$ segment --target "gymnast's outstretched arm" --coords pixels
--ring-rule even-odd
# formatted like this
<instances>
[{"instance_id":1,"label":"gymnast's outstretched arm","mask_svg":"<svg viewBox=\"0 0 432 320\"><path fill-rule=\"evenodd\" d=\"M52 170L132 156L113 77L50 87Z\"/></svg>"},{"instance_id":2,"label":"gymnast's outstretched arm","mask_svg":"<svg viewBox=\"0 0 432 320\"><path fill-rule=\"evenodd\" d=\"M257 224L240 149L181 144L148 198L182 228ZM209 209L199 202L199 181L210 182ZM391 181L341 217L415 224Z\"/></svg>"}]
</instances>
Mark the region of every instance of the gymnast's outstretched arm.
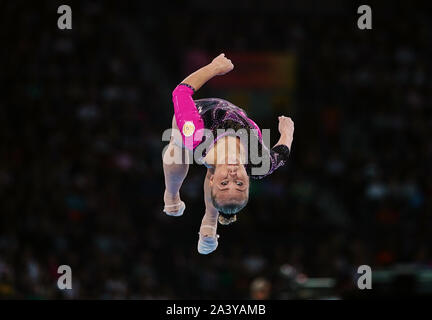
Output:
<instances>
[{"instance_id":1,"label":"gymnast's outstretched arm","mask_svg":"<svg viewBox=\"0 0 432 320\"><path fill-rule=\"evenodd\" d=\"M196 71L183 80L174 90L172 93L172 99L174 106L174 111L177 124L182 136L183 144L187 149L192 150L201 143L203 136L204 123L197 109L194 101L192 95L206 83L210 79L217 75L222 75L232 70L234 66L231 61L224 56L224 54L221 54L213 59L212 62Z\"/></svg>"},{"instance_id":2,"label":"gymnast's outstretched arm","mask_svg":"<svg viewBox=\"0 0 432 320\"><path fill-rule=\"evenodd\" d=\"M214 58L212 62L196 71L183 80L182 83L190 85L195 91L199 90L205 83L215 76L219 75L223 75L233 70L234 66L231 61L225 57L223 53L218 56Z\"/></svg>"}]
</instances>

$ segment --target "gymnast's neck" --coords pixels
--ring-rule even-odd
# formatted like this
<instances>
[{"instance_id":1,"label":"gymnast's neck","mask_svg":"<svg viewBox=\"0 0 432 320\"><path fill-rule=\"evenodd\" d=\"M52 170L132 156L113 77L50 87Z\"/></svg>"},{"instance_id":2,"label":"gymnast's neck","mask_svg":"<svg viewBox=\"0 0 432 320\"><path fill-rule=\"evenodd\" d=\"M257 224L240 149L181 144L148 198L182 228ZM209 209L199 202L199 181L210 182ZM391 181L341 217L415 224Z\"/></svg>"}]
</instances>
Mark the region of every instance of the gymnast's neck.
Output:
<instances>
[{"instance_id":1,"label":"gymnast's neck","mask_svg":"<svg viewBox=\"0 0 432 320\"><path fill-rule=\"evenodd\" d=\"M205 162L210 170L210 171L214 170L215 166L219 164L247 164L247 158L245 148L242 144L240 138L235 136L225 136L216 142L208 152L204 159Z\"/></svg>"}]
</instances>

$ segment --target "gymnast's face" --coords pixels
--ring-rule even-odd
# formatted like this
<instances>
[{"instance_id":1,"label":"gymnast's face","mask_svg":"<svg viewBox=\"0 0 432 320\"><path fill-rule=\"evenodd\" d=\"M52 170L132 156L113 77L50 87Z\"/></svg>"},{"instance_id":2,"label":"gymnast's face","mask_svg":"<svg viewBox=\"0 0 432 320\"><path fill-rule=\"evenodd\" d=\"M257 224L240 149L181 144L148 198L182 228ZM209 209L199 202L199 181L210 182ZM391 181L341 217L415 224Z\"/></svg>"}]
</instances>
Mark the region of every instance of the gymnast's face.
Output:
<instances>
[{"instance_id":1,"label":"gymnast's face","mask_svg":"<svg viewBox=\"0 0 432 320\"><path fill-rule=\"evenodd\" d=\"M249 178L243 165L239 164L221 164L215 166L214 174L210 178L210 186L214 195L220 204L236 202L240 203L247 199L249 190Z\"/></svg>"}]
</instances>

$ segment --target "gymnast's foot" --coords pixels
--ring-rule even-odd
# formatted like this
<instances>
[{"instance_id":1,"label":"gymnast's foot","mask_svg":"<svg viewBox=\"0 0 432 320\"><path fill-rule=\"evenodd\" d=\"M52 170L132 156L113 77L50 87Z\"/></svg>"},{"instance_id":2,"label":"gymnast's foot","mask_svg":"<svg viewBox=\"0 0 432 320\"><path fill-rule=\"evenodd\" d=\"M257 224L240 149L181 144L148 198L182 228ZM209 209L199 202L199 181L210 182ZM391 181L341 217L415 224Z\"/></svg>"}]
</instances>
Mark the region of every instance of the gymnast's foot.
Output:
<instances>
[{"instance_id":1,"label":"gymnast's foot","mask_svg":"<svg viewBox=\"0 0 432 320\"><path fill-rule=\"evenodd\" d=\"M177 217L183 215L183 213L185 209L185 202L181 201L179 193L175 195L170 194L166 191L165 190L164 197L164 208L163 212L170 216L175 216Z\"/></svg>"},{"instance_id":2,"label":"gymnast's foot","mask_svg":"<svg viewBox=\"0 0 432 320\"><path fill-rule=\"evenodd\" d=\"M200 254L208 254L216 250L216 249L218 245L218 240L219 236L216 232L216 227L214 227L209 225L205 225L200 228L198 245L197 249Z\"/></svg>"}]
</instances>

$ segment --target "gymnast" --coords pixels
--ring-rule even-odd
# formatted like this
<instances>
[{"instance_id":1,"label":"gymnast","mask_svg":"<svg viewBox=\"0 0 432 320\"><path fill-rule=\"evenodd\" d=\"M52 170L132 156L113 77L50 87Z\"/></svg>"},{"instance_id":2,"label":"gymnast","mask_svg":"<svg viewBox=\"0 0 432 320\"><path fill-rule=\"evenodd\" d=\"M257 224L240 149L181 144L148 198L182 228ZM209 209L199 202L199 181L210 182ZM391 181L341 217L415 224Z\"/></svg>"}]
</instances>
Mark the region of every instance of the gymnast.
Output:
<instances>
[{"instance_id":1,"label":"gymnast","mask_svg":"<svg viewBox=\"0 0 432 320\"><path fill-rule=\"evenodd\" d=\"M260 179L270 174L287 162L290 153L294 130L294 123L289 117L279 116L278 128L280 135L278 142L270 150L264 143L262 132L255 122L249 118L244 110L223 99L212 98L193 100L191 96L213 77L223 75L233 70L234 66L231 61L222 53L205 66L191 74L178 85L172 93L174 108L174 114L170 136L170 141L162 153L165 182L164 203L164 211L167 215L177 217L182 215L186 207L184 202L180 198L180 189L188 171L192 152L198 151L200 145L206 144L206 148L199 155L194 157L198 163L207 166L207 172L204 181L204 191L205 211L199 231L198 250L199 254L208 254L216 250L218 244L217 223L225 225L236 221L238 212L246 206L249 196L249 178ZM253 148L244 143L244 136L256 138L259 159L267 160L268 166L259 165L251 160Z\"/></svg>"}]
</instances>

